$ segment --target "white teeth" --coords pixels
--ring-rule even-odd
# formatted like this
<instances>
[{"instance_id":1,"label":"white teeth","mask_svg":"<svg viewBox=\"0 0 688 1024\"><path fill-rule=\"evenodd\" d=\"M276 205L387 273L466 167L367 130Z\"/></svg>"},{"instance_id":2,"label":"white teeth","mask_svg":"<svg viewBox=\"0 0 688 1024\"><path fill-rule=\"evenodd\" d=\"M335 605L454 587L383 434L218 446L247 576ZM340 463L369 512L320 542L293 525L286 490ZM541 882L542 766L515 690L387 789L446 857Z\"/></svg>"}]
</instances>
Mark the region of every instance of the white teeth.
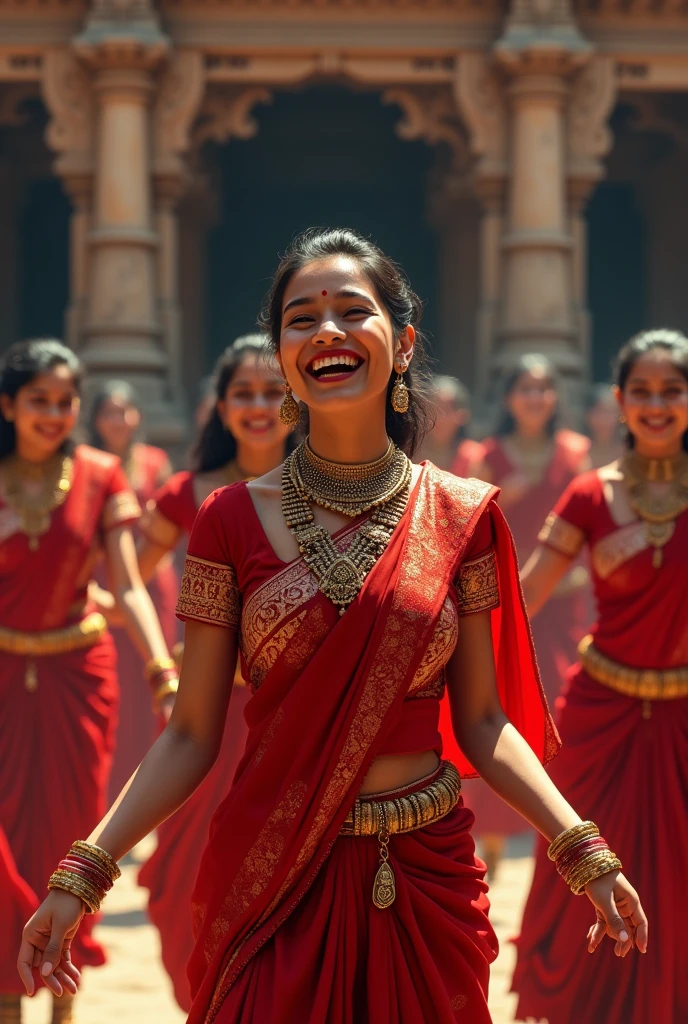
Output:
<instances>
[{"instance_id":1,"label":"white teeth","mask_svg":"<svg viewBox=\"0 0 688 1024\"><path fill-rule=\"evenodd\" d=\"M330 356L322 357L314 361L312 368L314 372L321 370L333 365L344 365L357 367L361 361L358 357L347 355L339 355L337 356Z\"/></svg>"}]
</instances>

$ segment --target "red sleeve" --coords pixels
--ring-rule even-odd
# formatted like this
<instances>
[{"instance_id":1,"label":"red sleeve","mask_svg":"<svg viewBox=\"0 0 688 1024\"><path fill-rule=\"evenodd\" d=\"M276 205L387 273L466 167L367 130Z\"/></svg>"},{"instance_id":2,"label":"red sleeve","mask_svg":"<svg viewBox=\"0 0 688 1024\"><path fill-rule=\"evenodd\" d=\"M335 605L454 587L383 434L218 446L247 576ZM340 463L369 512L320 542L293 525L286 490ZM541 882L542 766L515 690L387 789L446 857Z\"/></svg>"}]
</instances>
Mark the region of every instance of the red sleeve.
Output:
<instances>
[{"instance_id":1,"label":"red sleeve","mask_svg":"<svg viewBox=\"0 0 688 1024\"><path fill-rule=\"evenodd\" d=\"M495 609L499 604L499 591L494 543L495 539L492 508L491 501L484 510L475 528L466 550L465 557L454 580L454 588L459 614L462 616Z\"/></svg>"},{"instance_id":2,"label":"red sleeve","mask_svg":"<svg viewBox=\"0 0 688 1024\"><path fill-rule=\"evenodd\" d=\"M177 546L181 534L191 532L196 515L196 508L193 490L193 475L186 471L175 474L156 492L153 498L147 502L140 524L141 532L149 541L172 550Z\"/></svg>"},{"instance_id":3,"label":"red sleeve","mask_svg":"<svg viewBox=\"0 0 688 1024\"><path fill-rule=\"evenodd\" d=\"M538 538L540 542L569 557L576 557L584 545L590 537L597 504L604 499L597 471L589 471L578 476L572 481L563 493L545 522Z\"/></svg>"},{"instance_id":4,"label":"red sleeve","mask_svg":"<svg viewBox=\"0 0 688 1024\"><path fill-rule=\"evenodd\" d=\"M101 520L101 528L106 531L138 520L141 514L141 510L138 499L133 491L119 460L117 460L113 468L105 489L105 500Z\"/></svg>"},{"instance_id":5,"label":"red sleeve","mask_svg":"<svg viewBox=\"0 0 688 1024\"><path fill-rule=\"evenodd\" d=\"M234 497L226 488L212 493L205 501L198 513L190 537L177 607L177 616L184 621L191 619L235 630L239 630L241 601L236 575L229 547L226 525L233 517L227 510Z\"/></svg>"}]
</instances>

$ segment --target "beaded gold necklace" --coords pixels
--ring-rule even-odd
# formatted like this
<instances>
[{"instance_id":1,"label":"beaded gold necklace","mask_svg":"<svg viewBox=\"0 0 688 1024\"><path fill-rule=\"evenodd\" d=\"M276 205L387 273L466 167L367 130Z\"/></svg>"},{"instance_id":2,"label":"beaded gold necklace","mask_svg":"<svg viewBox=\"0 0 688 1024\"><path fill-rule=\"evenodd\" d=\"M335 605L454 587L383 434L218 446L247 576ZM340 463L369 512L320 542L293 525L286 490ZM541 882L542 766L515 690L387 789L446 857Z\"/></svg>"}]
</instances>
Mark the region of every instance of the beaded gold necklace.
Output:
<instances>
[{"instance_id":1,"label":"beaded gold necklace","mask_svg":"<svg viewBox=\"0 0 688 1024\"><path fill-rule=\"evenodd\" d=\"M661 459L647 459L632 451L623 457L621 467L628 494L630 506L643 523L646 539L653 550L653 567L660 568L663 560L662 550L671 539L675 529L675 521L688 507L688 454L682 453L673 458ZM662 483L670 485L666 493L660 494L647 487L651 483Z\"/></svg>"},{"instance_id":2,"label":"beaded gold necklace","mask_svg":"<svg viewBox=\"0 0 688 1024\"><path fill-rule=\"evenodd\" d=\"M301 444L285 461L282 476L282 509L287 525L296 539L303 558L318 580L320 591L338 608L341 616L359 593L366 577L384 551L407 505L410 489L412 466L408 457L391 443L388 452L375 463L352 466L331 463L305 451L306 443ZM311 503L340 512L353 518L373 508L372 516L359 527L348 550L343 554L338 551L328 531L315 523Z\"/></svg>"},{"instance_id":3,"label":"beaded gold necklace","mask_svg":"<svg viewBox=\"0 0 688 1024\"><path fill-rule=\"evenodd\" d=\"M49 530L52 512L64 503L71 487L73 461L70 457L59 455L38 466L27 462L16 455L12 455L5 462L2 468L5 482L5 497L7 504L18 516L20 523L20 531L28 536L29 549L37 552L39 545L39 538ZM26 479L43 481L43 486L39 495L35 497L26 494L22 485Z\"/></svg>"}]
</instances>

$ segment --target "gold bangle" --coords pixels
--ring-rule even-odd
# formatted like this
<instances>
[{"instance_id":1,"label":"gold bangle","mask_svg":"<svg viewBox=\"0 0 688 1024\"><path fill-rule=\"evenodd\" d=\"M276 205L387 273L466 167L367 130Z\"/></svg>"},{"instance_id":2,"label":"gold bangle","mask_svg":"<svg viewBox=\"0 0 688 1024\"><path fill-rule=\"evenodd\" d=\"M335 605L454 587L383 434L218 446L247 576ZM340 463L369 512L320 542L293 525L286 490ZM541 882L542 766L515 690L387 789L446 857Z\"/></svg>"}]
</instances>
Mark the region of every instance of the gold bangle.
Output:
<instances>
[{"instance_id":1,"label":"gold bangle","mask_svg":"<svg viewBox=\"0 0 688 1024\"><path fill-rule=\"evenodd\" d=\"M596 837L600 835L598 827L591 821L585 821L572 827L559 834L550 844L547 851L548 859L555 861L567 850L578 842L585 838Z\"/></svg>"},{"instance_id":2,"label":"gold bangle","mask_svg":"<svg viewBox=\"0 0 688 1024\"><path fill-rule=\"evenodd\" d=\"M177 668L175 660L167 656L161 657L155 657L149 660L145 667L144 672L146 678L149 682L153 680L156 675L163 671Z\"/></svg>"},{"instance_id":3,"label":"gold bangle","mask_svg":"<svg viewBox=\"0 0 688 1024\"><path fill-rule=\"evenodd\" d=\"M153 707L156 712L160 711L163 702L168 695L175 695L178 691L178 678L171 678L164 681L155 691L153 697Z\"/></svg>"},{"instance_id":4,"label":"gold bangle","mask_svg":"<svg viewBox=\"0 0 688 1024\"><path fill-rule=\"evenodd\" d=\"M72 844L70 851L87 858L103 868L113 883L121 877L121 872L117 863L111 855L105 850L97 845L78 840Z\"/></svg>"},{"instance_id":5,"label":"gold bangle","mask_svg":"<svg viewBox=\"0 0 688 1024\"><path fill-rule=\"evenodd\" d=\"M63 870L56 870L48 881L48 890L59 889L74 895L82 901L88 909L89 914L99 912L101 902L98 894L92 886L82 877Z\"/></svg>"},{"instance_id":6,"label":"gold bangle","mask_svg":"<svg viewBox=\"0 0 688 1024\"><path fill-rule=\"evenodd\" d=\"M622 870L622 864L619 858L613 855L604 862L601 862L589 871L588 875L578 879L576 883L571 884L572 892L576 895L583 895L587 884L609 872L617 870Z\"/></svg>"},{"instance_id":7,"label":"gold bangle","mask_svg":"<svg viewBox=\"0 0 688 1024\"><path fill-rule=\"evenodd\" d=\"M611 850L607 850L600 854L587 858L581 863L577 865L575 870L569 872L566 878L567 883L573 888L579 888L582 880L587 878L594 877L599 868L618 860L615 854Z\"/></svg>"}]
</instances>

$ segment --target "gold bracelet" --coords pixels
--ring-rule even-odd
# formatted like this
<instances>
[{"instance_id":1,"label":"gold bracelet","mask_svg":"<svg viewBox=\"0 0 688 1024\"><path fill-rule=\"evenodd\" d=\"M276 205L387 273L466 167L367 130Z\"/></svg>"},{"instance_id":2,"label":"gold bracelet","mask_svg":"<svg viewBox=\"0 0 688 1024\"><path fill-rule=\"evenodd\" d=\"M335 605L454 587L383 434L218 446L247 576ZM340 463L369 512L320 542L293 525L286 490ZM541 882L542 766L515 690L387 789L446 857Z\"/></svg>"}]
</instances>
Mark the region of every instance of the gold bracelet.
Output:
<instances>
[{"instance_id":1,"label":"gold bracelet","mask_svg":"<svg viewBox=\"0 0 688 1024\"><path fill-rule=\"evenodd\" d=\"M605 859L597 862L595 865L591 865L588 873L578 876L576 880L570 883L570 887L575 895L582 895L587 885L598 878L612 871L618 870L622 870L622 864L619 858L610 851L610 856L605 857Z\"/></svg>"},{"instance_id":2,"label":"gold bracelet","mask_svg":"<svg viewBox=\"0 0 688 1024\"><path fill-rule=\"evenodd\" d=\"M149 660L145 667L144 672L146 678L150 683L158 673L169 670L175 670L177 667L174 659L166 656L161 657L155 657Z\"/></svg>"},{"instance_id":3,"label":"gold bracelet","mask_svg":"<svg viewBox=\"0 0 688 1024\"><path fill-rule=\"evenodd\" d=\"M93 886L80 876L64 870L58 869L51 876L48 882L47 890L59 889L74 895L83 902L91 914L98 912L101 904L99 896Z\"/></svg>"},{"instance_id":4,"label":"gold bracelet","mask_svg":"<svg viewBox=\"0 0 688 1024\"><path fill-rule=\"evenodd\" d=\"M91 844L85 841L77 840L71 846L70 851L78 855L84 856L103 868L113 883L121 877L121 872L117 863L111 855L104 849L94 844Z\"/></svg>"},{"instance_id":5,"label":"gold bracelet","mask_svg":"<svg viewBox=\"0 0 688 1024\"><path fill-rule=\"evenodd\" d=\"M155 691L153 697L153 707L156 712L160 712L162 704L167 696L174 695L178 692L178 678L171 678L165 680Z\"/></svg>"},{"instance_id":6,"label":"gold bracelet","mask_svg":"<svg viewBox=\"0 0 688 1024\"><path fill-rule=\"evenodd\" d=\"M548 859L555 861L574 845L584 839L600 836L598 827L591 821L585 821L570 828L559 834L550 844L547 851Z\"/></svg>"}]
</instances>

